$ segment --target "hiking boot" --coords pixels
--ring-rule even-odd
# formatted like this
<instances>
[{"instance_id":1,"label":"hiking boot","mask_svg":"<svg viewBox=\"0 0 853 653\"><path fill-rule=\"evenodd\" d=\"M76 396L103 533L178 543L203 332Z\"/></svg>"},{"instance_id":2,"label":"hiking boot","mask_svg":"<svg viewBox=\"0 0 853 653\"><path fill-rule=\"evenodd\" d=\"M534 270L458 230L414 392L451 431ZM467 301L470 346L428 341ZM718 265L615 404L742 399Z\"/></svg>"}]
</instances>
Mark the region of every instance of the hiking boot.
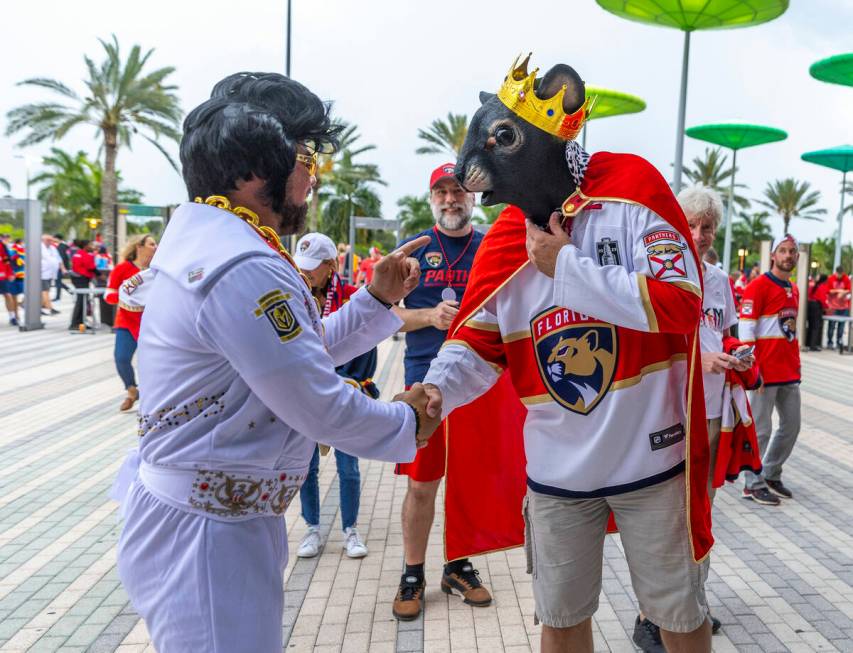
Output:
<instances>
[{"instance_id":1,"label":"hiking boot","mask_svg":"<svg viewBox=\"0 0 853 653\"><path fill-rule=\"evenodd\" d=\"M366 546L362 541L356 527L351 527L344 530L345 536L344 547L347 557L356 559L365 557L368 553L368 550Z\"/></svg>"},{"instance_id":2,"label":"hiking boot","mask_svg":"<svg viewBox=\"0 0 853 653\"><path fill-rule=\"evenodd\" d=\"M129 386L127 389L127 395L120 406L120 412L125 412L131 410L138 399L139 395L138 390L135 386Z\"/></svg>"},{"instance_id":3,"label":"hiking boot","mask_svg":"<svg viewBox=\"0 0 853 653\"><path fill-rule=\"evenodd\" d=\"M321 540L318 526L309 526L307 531L300 544L297 551L297 557L302 558L311 558L317 556L320 550Z\"/></svg>"},{"instance_id":4,"label":"hiking boot","mask_svg":"<svg viewBox=\"0 0 853 653\"><path fill-rule=\"evenodd\" d=\"M781 503L781 500L766 487L761 487L753 489L744 488L742 498L746 500L752 500L759 504L777 506Z\"/></svg>"},{"instance_id":5,"label":"hiking boot","mask_svg":"<svg viewBox=\"0 0 853 653\"><path fill-rule=\"evenodd\" d=\"M779 497L789 499L793 497L793 493L783 484L781 480L771 480L767 479L766 484L770 491Z\"/></svg>"},{"instance_id":6,"label":"hiking boot","mask_svg":"<svg viewBox=\"0 0 853 653\"><path fill-rule=\"evenodd\" d=\"M477 607L484 607L490 605L492 598L488 590L481 583L478 571L474 569L470 562L466 562L459 571L445 567L441 582L441 590L445 593L451 595L456 591L462 595L464 603Z\"/></svg>"},{"instance_id":7,"label":"hiking boot","mask_svg":"<svg viewBox=\"0 0 853 653\"><path fill-rule=\"evenodd\" d=\"M425 586L425 580L416 576L403 574L401 578L400 584L392 606L392 613L398 619L404 621L411 621L419 617L423 609L423 597Z\"/></svg>"},{"instance_id":8,"label":"hiking boot","mask_svg":"<svg viewBox=\"0 0 853 653\"><path fill-rule=\"evenodd\" d=\"M637 646L645 653L667 653L662 643L659 627L646 618L642 619L637 615L635 622L632 638L633 642Z\"/></svg>"}]
</instances>

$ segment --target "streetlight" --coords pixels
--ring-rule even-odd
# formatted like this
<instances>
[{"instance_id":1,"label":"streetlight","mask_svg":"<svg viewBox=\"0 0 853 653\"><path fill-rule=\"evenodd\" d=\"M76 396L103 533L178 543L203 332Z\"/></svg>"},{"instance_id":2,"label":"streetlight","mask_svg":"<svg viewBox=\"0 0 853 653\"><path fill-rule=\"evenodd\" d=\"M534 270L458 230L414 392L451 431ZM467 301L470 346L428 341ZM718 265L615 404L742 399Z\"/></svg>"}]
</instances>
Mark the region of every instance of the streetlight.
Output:
<instances>
[{"instance_id":1,"label":"streetlight","mask_svg":"<svg viewBox=\"0 0 853 653\"><path fill-rule=\"evenodd\" d=\"M747 249L742 248L738 249L739 263L739 271L743 271L745 267L745 259L749 252Z\"/></svg>"}]
</instances>

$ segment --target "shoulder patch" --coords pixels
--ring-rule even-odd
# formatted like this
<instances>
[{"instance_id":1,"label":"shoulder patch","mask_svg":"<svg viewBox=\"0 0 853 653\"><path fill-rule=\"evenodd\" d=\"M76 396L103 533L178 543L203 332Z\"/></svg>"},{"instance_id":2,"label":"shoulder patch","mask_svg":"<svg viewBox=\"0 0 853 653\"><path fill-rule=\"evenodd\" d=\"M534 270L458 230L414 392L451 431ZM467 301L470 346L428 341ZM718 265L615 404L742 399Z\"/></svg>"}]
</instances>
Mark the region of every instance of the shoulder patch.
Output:
<instances>
[{"instance_id":1,"label":"shoulder patch","mask_svg":"<svg viewBox=\"0 0 853 653\"><path fill-rule=\"evenodd\" d=\"M754 308L753 300L744 300L741 307L741 311L742 315L747 316L753 316L753 306Z\"/></svg>"},{"instance_id":2,"label":"shoulder patch","mask_svg":"<svg viewBox=\"0 0 853 653\"><path fill-rule=\"evenodd\" d=\"M259 307L253 311L257 319L263 316L267 318L281 342L287 342L298 336L302 332L302 328L297 321L288 303L292 295L277 289L266 293L256 300Z\"/></svg>"},{"instance_id":3,"label":"shoulder patch","mask_svg":"<svg viewBox=\"0 0 853 653\"><path fill-rule=\"evenodd\" d=\"M686 244L679 233L673 229L662 229L653 231L645 235L643 239L651 272L654 278L661 281L687 278L685 258Z\"/></svg>"}]
</instances>

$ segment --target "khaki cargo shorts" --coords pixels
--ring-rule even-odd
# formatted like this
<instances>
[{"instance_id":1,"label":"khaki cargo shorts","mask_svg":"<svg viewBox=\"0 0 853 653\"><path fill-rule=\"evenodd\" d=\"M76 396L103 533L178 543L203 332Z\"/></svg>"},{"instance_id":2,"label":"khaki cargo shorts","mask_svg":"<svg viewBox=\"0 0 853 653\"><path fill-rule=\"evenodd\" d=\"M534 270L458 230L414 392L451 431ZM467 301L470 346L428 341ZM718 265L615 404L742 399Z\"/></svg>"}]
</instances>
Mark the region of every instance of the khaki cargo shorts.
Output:
<instances>
[{"instance_id":1,"label":"khaki cargo shorts","mask_svg":"<svg viewBox=\"0 0 853 653\"><path fill-rule=\"evenodd\" d=\"M528 571L533 577L536 617L547 626L563 628L579 624L594 614L598 607L602 583L602 563L605 532L609 511L613 510L627 559L633 588L641 610L652 622L669 631L682 633L694 631L704 622L708 613L704 591L707 566L693 562L686 527L684 475L680 474L672 479L640 490L603 498L571 499L541 494L528 489L524 502L525 537Z\"/></svg>"}]
</instances>

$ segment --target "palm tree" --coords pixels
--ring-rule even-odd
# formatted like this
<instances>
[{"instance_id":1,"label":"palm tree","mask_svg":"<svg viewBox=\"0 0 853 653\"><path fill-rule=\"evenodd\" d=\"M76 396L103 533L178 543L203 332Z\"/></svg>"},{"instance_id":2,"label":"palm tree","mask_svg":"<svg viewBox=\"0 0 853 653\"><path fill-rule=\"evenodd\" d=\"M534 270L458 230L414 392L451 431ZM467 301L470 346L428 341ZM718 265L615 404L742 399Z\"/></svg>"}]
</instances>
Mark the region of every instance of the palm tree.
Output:
<instances>
[{"instance_id":1,"label":"palm tree","mask_svg":"<svg viewBox=\"0 0 853 653\"><path fill-rule=\"evenodd\" d=\"M770 212L765 211L748 213L742 212L732 224L732 244L734 249L746 249L753 253L759 252L761 241L772 239L772 230L769 223ZM722 229L718 233L719 247L716 241L714 247L718 252L723 250Z\"/></svg>"},{"instance_id":2,"label":"palm tree","mask_svg":"<svg viewBox=\"0 0 853 653\"><path fill-rule=\"evenodd\" d=\"M732 171L731 165L727 165L727 155L723 154L720 148L712 148L706 147L704 157L695 157L692 162L693 167L685 166L684 171L685 176L694 184L700 184L716 191L721 195L724 206L728 204L728 196ZM741 195L735 190L734 203L742 209L748 208L750 204L749 200ZM745 184L735 182L735 189L742 188L746 188ZM736 173L738 168L734 167Z\"/></svg>"},{"instance_id":3,"label":"palm tree","mask_svg":"<svg viewBox=\"0 0 853 653\"><path fill-rule=\"evenodd\" d=\"M428 129L418 129L418 137L428 144L415 149L417 154L433 154L446 153L452 155L454 159L457 158L467 134L468 124L467 115L449 112L446 120L440 118L433 121Z\"/></svg>"},{"instance_id":4,"label":"palm tree","mask_svg":"<svg viewBox=\"0 0 853 653\"><path fill-rule=\"evenodd\" d=\"M84 152L80 151L73 155L58 148L51 148L51 154L42 158L44 171L32 178L31 183L37 186L42 185L36 196L46 205L46 219L54 223L57 229L64 231L82 226L83 221L99 214L102 202L103 168L99 162L90 160ZM136 190L118 188L117 197L119 202L136 203L142 201L142 194ZM121 174L115 171L117 185L121 183Z\"/></svg>"},{"instance_id":5,"label":"palm tree","mask_svg":"<svg viewBox=\"0 0 853 653\"><path fill-rule=\"evenodd\" d=\"M765 200L755 200L760 204L769 208L778 213L783 220L783 235L789 233L790 222L794 218L799 218L807 220L823 220L820 216L826 214L826 210L822 208L815 208L820 200L820 192L816 190L810 192L810 184L805 181L800 182L792 178L768 182L764 192Z\"/></svg>"},{"instance_id":6,"label":"palm tree","mask_svg":"<svg viewBox=\"0 0 853 653\"><path fill-rule=\"evenodd\" d=\"M11 188L11 186L8 181L4 178L0 177L0 187L5 188L6 192L10 192Z\"/></svg>"},{"instance_id":7,"label":"palm tree","mask_svg":"<svg viewBox=\"0 0 853 653\"><path fill-rule=\"evenodd\" d=\"M315 231L319 228L321 213L321 206L324 195L323 186L334 182L334 177L336 173L336 164L343 156L344 152L348 152L350 160L366 152L376 149L376 145L367 145L355 146L361 136L358 132L358 127L341 120L334 121L343 128L340 135L339 146L337 152L320 154L315 178L316 182L312 194L308 227L309 231Z\"/></svg>"},{"instance_id":8,"label":"palm tree","mask_svg":"<svg viewBox=\"0 0 853 653\"><path fill-rule=\"evenodd\" d=\"M400 222L401 228L401 235L406 236L418 233L432 227L435 223L433 214L429 202L429 194L419 196L407 195L402 197L398 200L397 205L400 209L397 214L397 218Z\"/></svg>"},{"instance_id":9,"label":"palm tree","mask_svg":"<svg viewBox=\"0 0 853 653\"><path fill-rule=\"evenodd\" d=\"M353 151L343 150L335 161L331 172L319 193L322 206L320 230L334 240L339 242L348 240L349 216L379 216L381 208L381 200L373 188L374 184L387 185L382 179L378 168L375 164L353 163Z\"/></svg>"},{"instance_id":10,"label":"palm tree","mask_svg":"<svg viewBox=\"0 0 853 653\"><path fill-rule=\"evenodd\" d=\"M164 67L148 72L142 72L154 50L143 53L139 45L133 45L125 62L121 59L118 41L114 34L111 42L100 40L107 57L99 66L85 55L88 78L84 80L87 90L83 97L60 81L46 78L27 79L18 84L44 88L64 97L70 103L44 102L23 105L8 112L7 136L26 129L28 133L18 145L25 146L45 141L62 139L74 126L86 124L97 128L104 154L100 211L106 244L111 248L115 243L113 218L117 195L116 157L121 146L130 147L132 135L138 134L155 146L177 170L177 166L159 140L163 136L177 142L180 138L179 128L181 112L175 91L177 87L164 82L175 71L174 67Z\"/></svg>"}]
</instances>

